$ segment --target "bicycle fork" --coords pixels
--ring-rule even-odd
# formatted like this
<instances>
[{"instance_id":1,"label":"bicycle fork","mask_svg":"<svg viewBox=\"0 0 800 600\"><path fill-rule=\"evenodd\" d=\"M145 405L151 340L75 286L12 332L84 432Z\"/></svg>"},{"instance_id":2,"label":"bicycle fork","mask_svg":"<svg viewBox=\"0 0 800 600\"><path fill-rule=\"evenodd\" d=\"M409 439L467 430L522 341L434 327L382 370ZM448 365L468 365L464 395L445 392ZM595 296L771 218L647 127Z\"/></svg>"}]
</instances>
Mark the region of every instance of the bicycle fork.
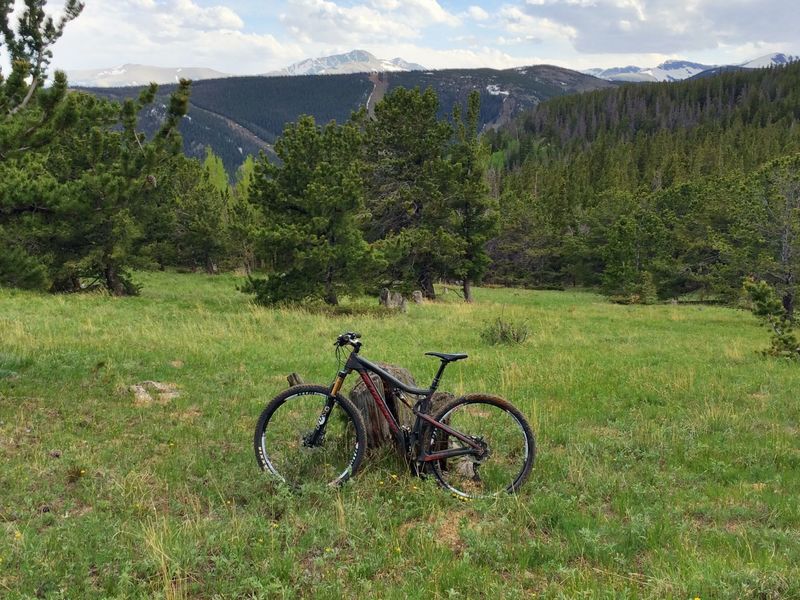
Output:
<instances>
[{"instance_id":1,"label":"bicycle fork","mask_svg":"<svg viewBox=\"0 0 800 600\"><path fill-rule=\"evenodd\" d=\"M337 376L328 395L328 398L317 421L317 425L313 431L303 437L303 444L305 447L312 448L320 446L324 442L325 429L336 402L336 396L340 390L347 374L342 371Z\"/></svg>"}]
</instances>

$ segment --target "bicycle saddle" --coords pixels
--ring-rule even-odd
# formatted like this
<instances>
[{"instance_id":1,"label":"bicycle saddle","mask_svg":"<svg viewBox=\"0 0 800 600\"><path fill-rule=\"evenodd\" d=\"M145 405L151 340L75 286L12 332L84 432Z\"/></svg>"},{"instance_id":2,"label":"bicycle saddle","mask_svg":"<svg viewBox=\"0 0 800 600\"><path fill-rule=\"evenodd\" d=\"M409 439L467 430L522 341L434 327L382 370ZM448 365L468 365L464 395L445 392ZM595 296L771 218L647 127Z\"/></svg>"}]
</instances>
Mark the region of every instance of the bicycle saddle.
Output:
<instances>
[{"instance_id":1,"label":"bicycle saddle","mask_svg":"<svg viewBox=\"0 0 800 600\"><path fill-rule=\"evenodd\" d=\"M440 358L443 361L448 363L468 358L468 354L449 354L433 352L427 352L425 356L432 356Z\"/></svg>"}]
</instances>

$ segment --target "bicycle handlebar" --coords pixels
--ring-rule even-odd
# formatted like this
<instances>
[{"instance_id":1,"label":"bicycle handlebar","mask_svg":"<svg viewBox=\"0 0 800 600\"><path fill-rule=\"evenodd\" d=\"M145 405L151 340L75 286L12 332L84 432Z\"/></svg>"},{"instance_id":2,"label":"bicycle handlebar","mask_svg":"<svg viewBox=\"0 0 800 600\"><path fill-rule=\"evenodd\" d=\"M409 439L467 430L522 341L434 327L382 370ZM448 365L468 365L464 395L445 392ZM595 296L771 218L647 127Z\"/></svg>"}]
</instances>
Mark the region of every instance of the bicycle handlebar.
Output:
<instances>
[{"instance_id":1,"label":"bicycle handlebar","mask_svg":"<svg viewBox=\"0 0 800 600\"><path fill-rule=\"evenodd\" d=\"M340 335L337 339L334 345L341 347L347 345L355 345L360 338L361 337L360 333L352 332L347 332Z\"/></svg>"}]
</instances>

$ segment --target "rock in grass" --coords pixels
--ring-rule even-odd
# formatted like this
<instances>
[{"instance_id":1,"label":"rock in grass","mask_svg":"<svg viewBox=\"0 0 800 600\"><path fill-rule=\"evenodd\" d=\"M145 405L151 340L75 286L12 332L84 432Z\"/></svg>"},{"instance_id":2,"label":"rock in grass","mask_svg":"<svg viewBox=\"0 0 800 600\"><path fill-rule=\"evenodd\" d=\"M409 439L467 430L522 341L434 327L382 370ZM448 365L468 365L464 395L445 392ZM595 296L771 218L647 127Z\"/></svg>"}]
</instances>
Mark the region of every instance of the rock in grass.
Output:
<instances>
[{"instance_id":1,"label":"rock in grass","mask_svg":"<svg viewBox=\"0 0 800 600\"><path fill-rule=\"evenodd\" d=\"M154 381L146 381L141 383L129 386L129 390L133 392L136 406L146 406L156 402L160 404L165 404L181 395L176 385L171 383L162 383Z\"/></svg>"}]
</instances>

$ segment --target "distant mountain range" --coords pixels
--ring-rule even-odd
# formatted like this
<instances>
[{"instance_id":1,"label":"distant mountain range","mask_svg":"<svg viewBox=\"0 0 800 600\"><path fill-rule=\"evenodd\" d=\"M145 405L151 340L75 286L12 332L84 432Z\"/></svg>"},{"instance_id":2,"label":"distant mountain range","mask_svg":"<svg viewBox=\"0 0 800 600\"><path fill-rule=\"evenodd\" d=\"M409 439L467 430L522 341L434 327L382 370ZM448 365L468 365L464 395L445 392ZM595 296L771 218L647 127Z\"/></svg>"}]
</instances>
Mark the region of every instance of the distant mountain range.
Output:
<instances>
[{"instance_id":1,"label":"distant mountain range","mask_svg":"<svg viewBox=\"0 0 800 600\"><path fill-rule=\"evenodd\" d=\"M231 77L231 75L206 68L166 68L135 64L126 64L118 67L101 69L67 71L68 80L72 86L101 88L133 86L142 86L154 82L160 84L176 83L182 78L190 79L194 81Z\"/></svg>"},{"instance_id":2,"label":"distant mountain range","mask_svg":"<svg viewBox=\"0 0 800 600\"><path fill-rule=\"evenodd\" d=\"M187 155L202 157L208 145L221 157L230 173L234 172L248 154L265 153L272 156L272 146L286 125L304 114L312 115L320 123L347 121L353 111L365 107L370 111L384 95L397 87L426 89L430 87L438 94L441 118L450 117L455 105L465 106L470 92L477 89L481 94L480 127L495 128L509 122L523 111L556 96L613 87L613 83L571 70L544 65L503 70L485 69L452 69L436 71L409 71L323 75L235 77L194 82L192 89L189 113L180 126ZM159 91L155 107L142 113L143 127L148 134L156 131L166 111L169 94L175 89L175 85L164 85ZM140 87L110 88L83 88L99 96L117 100L136 97Z\"/></svg>"},{"instance_id":3,"label":"distant mountain range","mask_svg":"<svg viewBox=\"0 0 800 600\"><path fill-rule=\"evenodd\" d=\"M125 64L121 66L97 69L67 71L68 78L72 86L79 87L105 88L147 85L151 82L162 84L177 83L182 77L198 81L233 77L233 75L207 68L167 68L135 64ZM264 76L286 76L347 74L360 73L424 71L424 66L408 62L401 58L380 59L365 50L354 50L348 53L318 58L309 58L280 70L267 73Z\"/></svg>"},{"instance_id":4,"label":"distant mountain range","mask_svg":"<svg viewBox=\"0 0 800 600\"><path fill-rule=\"evenodd\" d=\"M379 59L369 52L362 50L354 50L348 53L317 58L310 58L291 65L278 71L267 73L267 75L288 75L295 76L300 75L343 74L381 72L398 72L424 70L426 68L418 64L408 62L401 58L388 59Z\"/></svg>"},{"instance_id":5,"label":"distant mountain range","mask_svg":"<svg viewBox=\"0 0 800 600\"><path fill-rule=\"evenodd\" d=\"M679 81L698 76L709 71L713 73L741 68L750 69L784 65L799 60L800 57L781 53L772 53L738 65L709 65L683 60L669 60L655 67L645 68L635 66L617 67L605 69L595 68L584 71L584 73L603 79L620 82L650 82Z\"/></svg>"},{"instance_id":6,"label":"distant mountain range","mask_svg":"<svg viewBox=\"0 0 800 600\"><path fill-rule=\"evenodd\" d=\"M212 147L232 173L247 155L262 152L272 156L272 146L286 125L304 114L312 115L319 123L347 121L353 111L365 107L369 110L395 87L433 89L440 99L440 116L449 117L456 104L464 106L471 91L476 90L481 94L480 126L484 129L496 128L508 123L521 113L548 99L564 95L613 87L620 76L628 75L627 81L674 81L691 77L703 77L726 70L755 68L792 62L798 57L776 54L759 58L741 65L717 67L684 61L669 61L651 69L629 67L613 73L597 71L588 74L553 66L541 65L501 70L489 69L451 69L428 71L400 60L382 61L363 51L353 51L348 54L302 62L281 71L279 76L234 77L206 69L164 69L147 72L145 77L131 64L113 70L99 71L87 78L73 77L71 84L86 82L84 89L97 95L117 100L137 96L140 87L112 88L127 75L136 75L125 83L137 82L141 86L153 79L171 83L160 88L156 106L142 115L144 129L151 133L156 131L165 114L169 95L175 88L174 82L183 76L194 79L189 113L180 126L187 155L202 157L207 146ZM338 69L354 69L356 73L331 73ZM301 75L303 70L326 74ZM648 79L634 79L645 71Z\"/></svg>"},{"instance_id":7,"label":"distant mountain range","mask_svg":"<svg viewBox=\"0 0 800 600\"><path fill-rule=\"evenodd\" d=\"M740 68L760 68L785 64L799 60L800 57L781 53L772 53L739 65L709 65L683 60L669 60L655 67L646 68L635 66L617 67L605 69L596 68L582 71L586 74L605 80L619 82L643 82L680 81L708 72L712 73ZM188 78L197 81L233 77L229 74L206 68L165 68L134 64L126 64L118 67L101 69L67 71L72 86L100 88L112 87L141 86L154 82L161 84L175 83L181 78ZM365 50L353 50L347 53L303 60L280 70L269 72L264 76L291 76L426 71L424 66L406 61L402 58L380 59Z\"/></svg>"}]
</instances>

